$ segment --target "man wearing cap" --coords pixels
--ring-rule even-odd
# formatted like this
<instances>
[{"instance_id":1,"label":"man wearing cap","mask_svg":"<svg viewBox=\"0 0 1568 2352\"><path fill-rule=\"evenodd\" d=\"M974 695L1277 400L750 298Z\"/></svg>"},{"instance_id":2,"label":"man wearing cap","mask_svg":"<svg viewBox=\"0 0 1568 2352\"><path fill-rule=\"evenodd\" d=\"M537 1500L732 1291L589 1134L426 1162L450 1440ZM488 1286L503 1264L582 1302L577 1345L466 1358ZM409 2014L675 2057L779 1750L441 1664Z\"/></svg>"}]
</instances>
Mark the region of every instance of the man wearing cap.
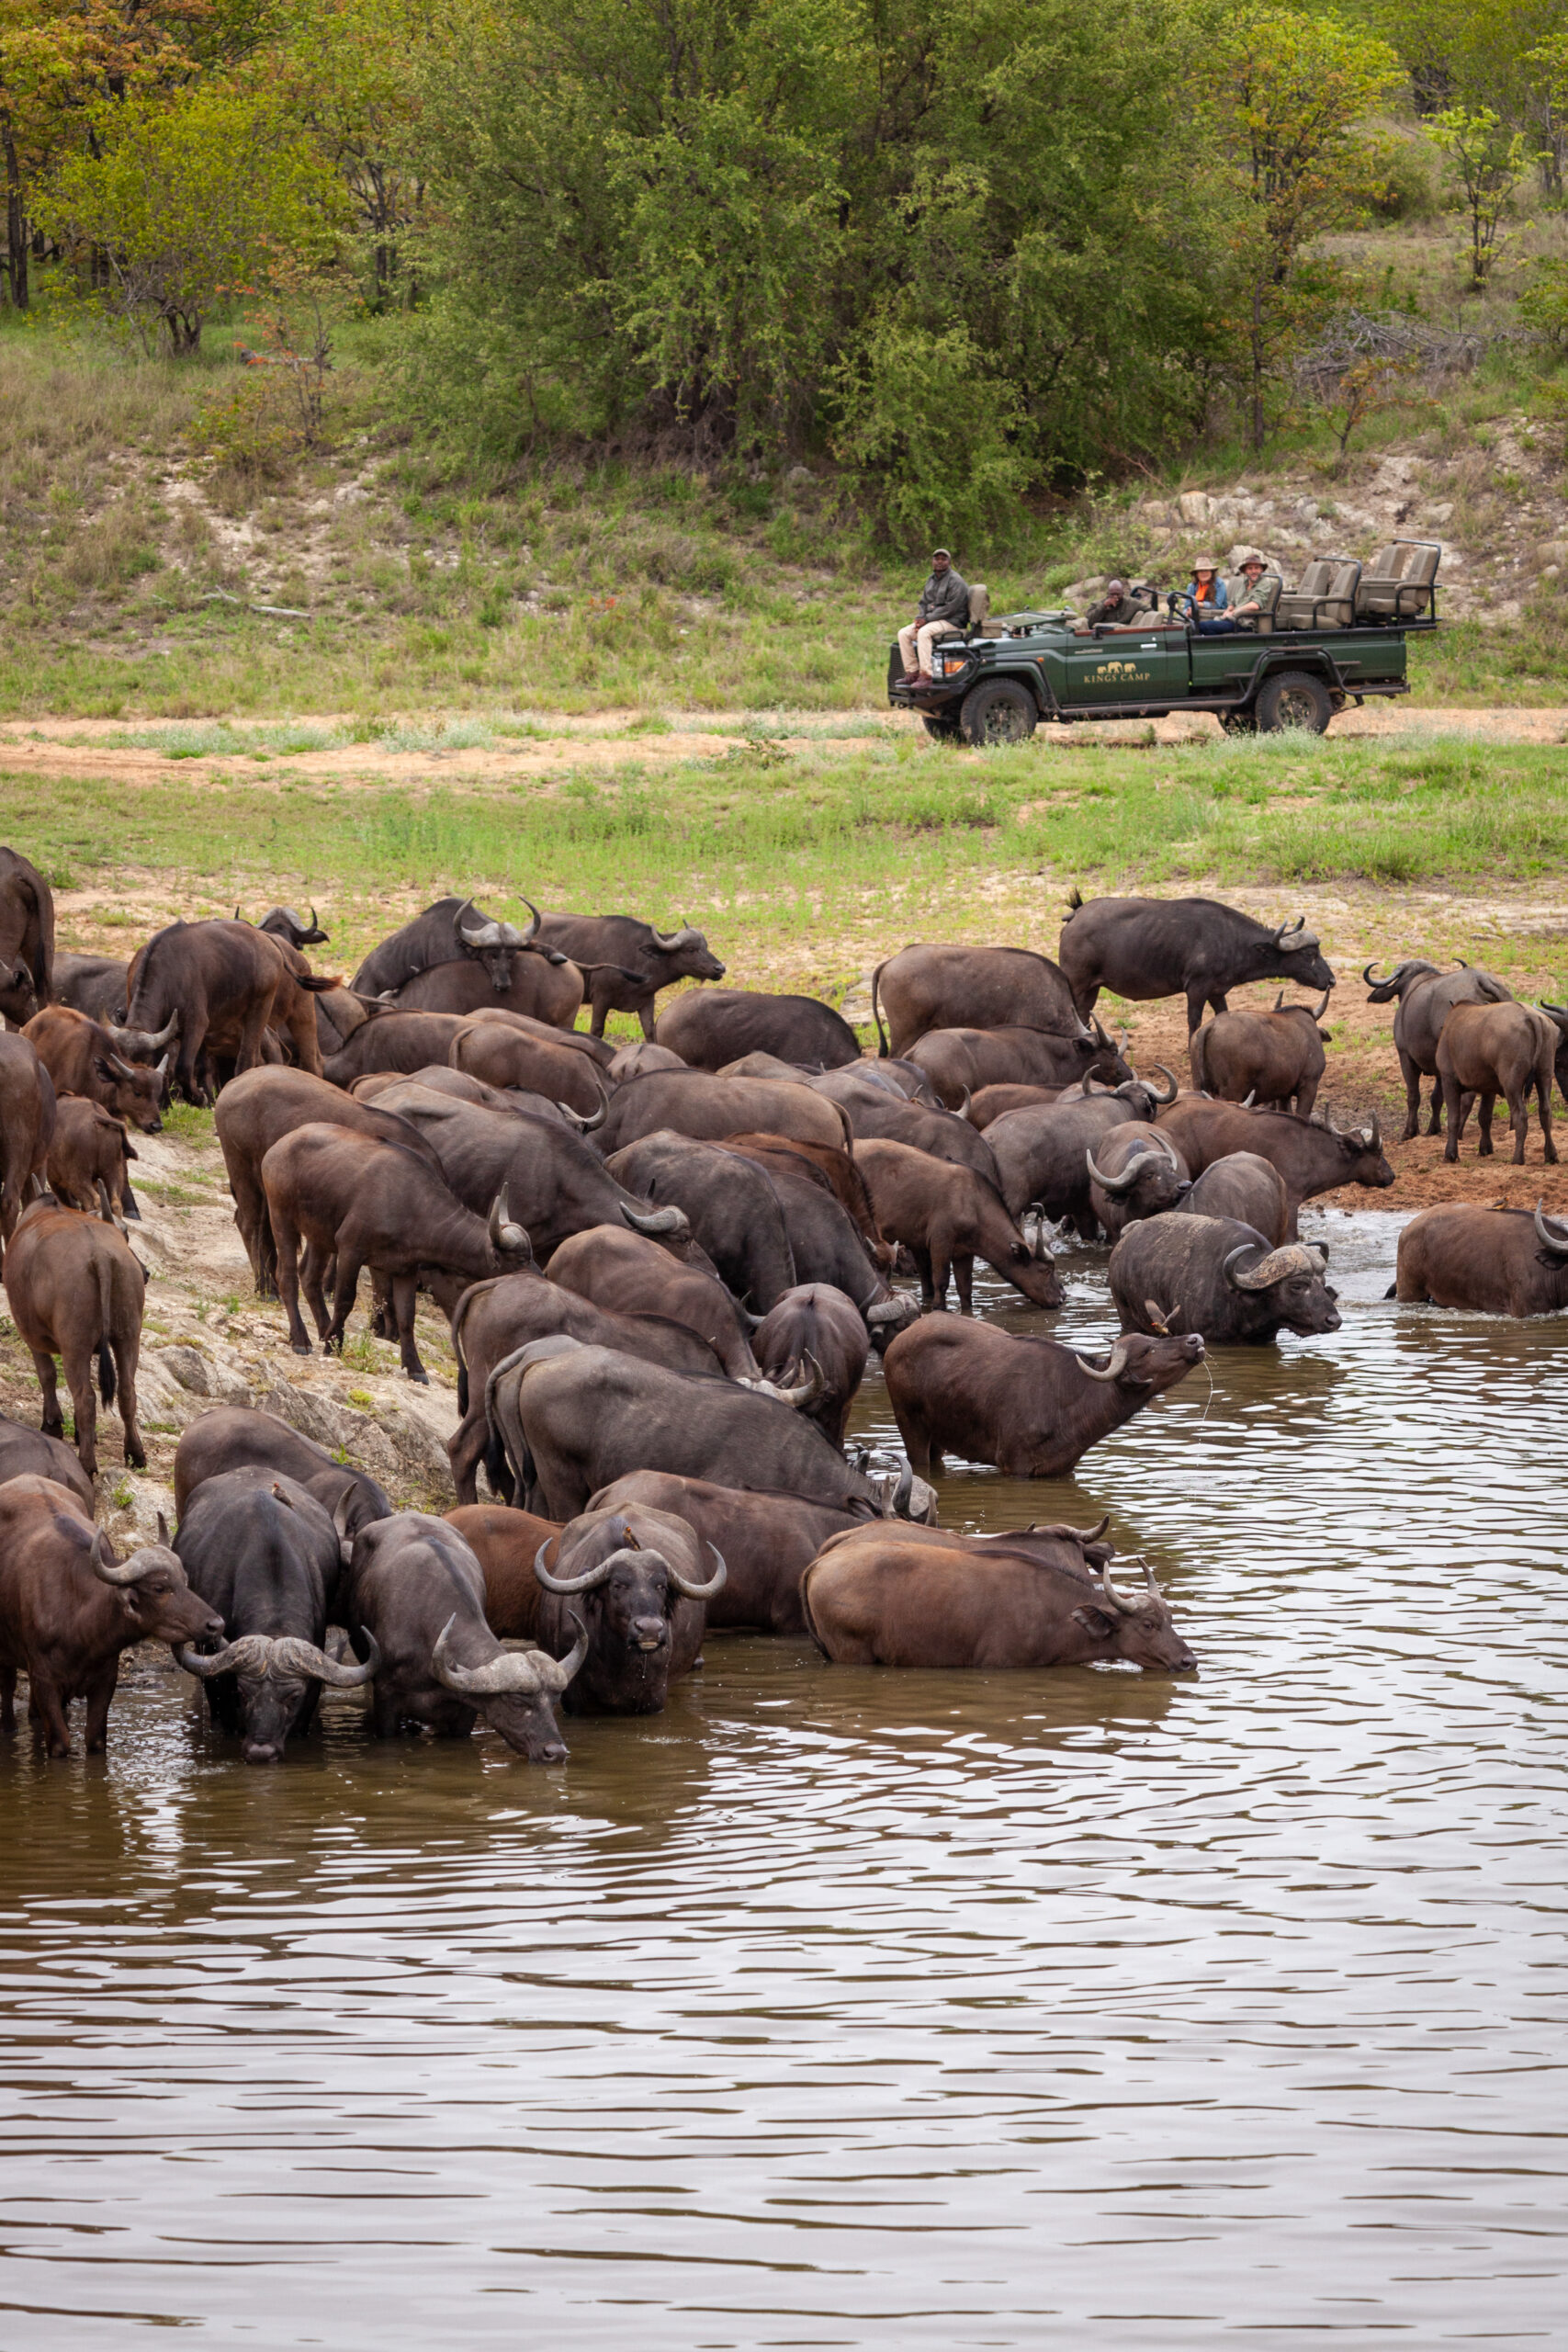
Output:
<instances>
[{"instance_id":1,"label":"man wearing cap","mask_svg":"<svg viewBox=\"0 0 1568 2352\"><path fill-rule=\"evenodd\" d=\"M921 592L913 622L900 629L897 638L906 681L923 685L931 683L931 648L937 639L964 629L968 616L968 585L953 568L950 551L940 547L932 554L931 573Z\"/></svg>"},{"instance_id":2,"label":"man wearing cap","mask_svg":"<svg viewBox=\"0 0 1568 2352\"><path fill-rule=\"evenodd\" d=\"M1132 596L1125 581L1112 577L1108 582L1104 597L1089 610L1084 626L1090 630L1099 626L1138 627L1147 621L1147 610Z\"/></svg>"}]
</instances>

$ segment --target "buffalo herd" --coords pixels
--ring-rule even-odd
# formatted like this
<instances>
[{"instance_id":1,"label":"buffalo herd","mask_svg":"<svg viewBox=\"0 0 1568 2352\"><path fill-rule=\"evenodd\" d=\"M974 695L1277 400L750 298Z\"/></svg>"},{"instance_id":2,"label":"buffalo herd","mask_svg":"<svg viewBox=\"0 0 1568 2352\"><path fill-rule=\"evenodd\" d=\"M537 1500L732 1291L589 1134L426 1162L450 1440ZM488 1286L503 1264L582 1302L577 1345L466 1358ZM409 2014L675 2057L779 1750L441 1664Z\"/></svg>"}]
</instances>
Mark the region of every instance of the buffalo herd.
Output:
<instances>
[{"instance_id":1,"label":"buffalo herd","mask_svg":"<svg viewBox=\"0 0 1568 2352\"><path fill-rule=\"evenodd\" d=\"M1055 959L1024 947L912 944L879 965L871 985L876 1050L818 999L734 988L700 930L528 909L522 925L448 896L380 942L348 979L312 969L305 951L329 944L314 908L168 924L126 961L56 952L51 888L25 855L0 849L0 1278L42 1392L41 1430L0 1418L0 1721L10 1731L19 1672L40 1748L68 1754L70 1702L86 1700L85 1745L102 1747L121 1651L148 1638L168 1645L246 1762L273 1763L311 1726L323 1690L361 1688L373 1733L467 1736L479 1719L525 1758L563 1758L562 1716L651 1713L725 1628L810 1637L829 1660L878 1667L1006 1668L1124 1661L1161 1675L1196 1670L1152 1569L1089 1530L1055 1522L983 1537L941 1527L931 1484L949 1456L1021 1477L1064 1478L1087 1451L1224 1347L1340 1328L1325 1249L1300 1238L1303 1204L1345 1185L1391 1186L1378 1119L1341 1126L1319 1109L1334 975L1304 920L1270 926L1207 899L1071 898ZM187 1424L173 1465L177 1532L122 1556L95 1520L99 1405L118 1412L127 1463L144 1466L136 1385L147 1272L133 1249L135 1147L175 1100L210 1108L251 1274L299 1354L340 1351L366 1276L371 1327L424 1383L414 1323L422 1295L446 1317L458 1373L450 1511L401 1510L367 1472L265 1410L218 1405ZM1568 1009L1523 1006L1489 973L1408 960L1368 988L1393 1023L1414 1136L1425 1077L1450 1159L1475 1104L1483 1155L1501 1095L1523 1160L1530 1098L1552 1161L1551 1092L1568 1078ZM1524 1317L1568 1307L1568 1224L1504 1209L1445 1205L1415 1216L1399 1242L1397 1298ZM1119 1335L1099 1351L974 1316L976 1261L1031 1309L1063 1305L1053 1235L1105 1242ZM1134 1068L1096 1012L1102 989L1123 1001L1186 1000L1191 1080ZM851 1406L877 1355L905 1455L889 1467L845 1440ZM1272 1011L1231 1011L1233 989L1280 981ZM640 1036L606 1040L608 1014L633 1015ZM70 1394L75 1445L66 1444L57 1364Z\"/></svg>"}]
</instances>

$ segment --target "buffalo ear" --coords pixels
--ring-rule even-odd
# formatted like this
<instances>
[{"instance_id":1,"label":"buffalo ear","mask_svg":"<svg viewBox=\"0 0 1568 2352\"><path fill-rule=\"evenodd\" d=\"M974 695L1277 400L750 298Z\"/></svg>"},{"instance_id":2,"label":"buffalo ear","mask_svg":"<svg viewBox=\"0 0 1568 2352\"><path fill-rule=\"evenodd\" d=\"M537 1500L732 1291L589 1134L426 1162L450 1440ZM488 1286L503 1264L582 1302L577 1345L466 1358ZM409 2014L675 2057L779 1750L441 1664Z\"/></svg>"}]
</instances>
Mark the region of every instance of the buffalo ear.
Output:
<instances>
[{"instance_id":1,"label":"buffalo ear","mask_svg":"<svg viewBox=\"0 0 1568 2352\"><path fill-rule=\"evenodd\" d=\"M1085 1605L1071 1611L1073 1620L1094 1638L1109 1638L1116 1629L1112 1621L1098 1608L1092 1605Z\"/></svg>"}]
</instances>

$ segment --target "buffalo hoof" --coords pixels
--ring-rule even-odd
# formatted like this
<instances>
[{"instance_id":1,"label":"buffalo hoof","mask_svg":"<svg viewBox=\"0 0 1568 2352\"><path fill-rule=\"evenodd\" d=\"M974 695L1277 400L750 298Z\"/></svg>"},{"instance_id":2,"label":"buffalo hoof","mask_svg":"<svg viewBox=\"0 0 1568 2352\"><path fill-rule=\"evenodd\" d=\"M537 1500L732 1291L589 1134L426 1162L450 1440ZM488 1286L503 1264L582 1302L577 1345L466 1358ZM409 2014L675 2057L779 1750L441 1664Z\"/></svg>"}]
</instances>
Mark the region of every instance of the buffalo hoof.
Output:
<instances>
[{"instance_id":1,"label":"buffalo hoof","mask_svg":"<svg viewBox=\"0 0 1568 2352\"><path fill-rule=\"evenodd\" d=\"M417 1372L410 1371L406 1376L415 1385L429 1385L429 1376L427 1373L422 1370Z\"/></svg>"},{"instance_id":2,"label":"buffalo hoof","mask_svg":"<svg viewBox=\"0 0 1568 2352\"><path fill-rule=\"evenodd\" d=\"M143 1449L138 1448L133 1451L128 1448L126 1457L128 1466L139 1471L144 1471L146 1467L146 1457Z\"/></svg>"},{"instance_id":3,"label":"buffalo hoof","mask_svg":"<svg viewBox=\"0 0 1568 2352\"><path fill-rule=\"evenodd\" d=\"M312 1352L310 1343L306 1341L293 1341L290 1346L292 1351L297 1356L309 1357Z\"/></svg>"}]
</instances>

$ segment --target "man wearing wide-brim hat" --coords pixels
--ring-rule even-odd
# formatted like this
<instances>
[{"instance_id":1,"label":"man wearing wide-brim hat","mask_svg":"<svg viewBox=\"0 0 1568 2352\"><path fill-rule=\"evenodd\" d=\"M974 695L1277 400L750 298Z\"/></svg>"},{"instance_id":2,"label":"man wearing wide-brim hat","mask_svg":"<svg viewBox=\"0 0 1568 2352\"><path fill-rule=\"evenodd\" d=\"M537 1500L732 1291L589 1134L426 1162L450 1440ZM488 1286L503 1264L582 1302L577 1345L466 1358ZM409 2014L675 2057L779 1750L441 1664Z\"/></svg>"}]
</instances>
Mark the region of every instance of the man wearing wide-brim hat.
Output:
<instances>
[{"instance_id":1,"label":"man wearing wide-brim hat","mask_svg":"<svg viewBox=\"0 0 1568 2352\"><path fill-rule=\"evenodd\" d=\"M950 550L940 547L932 553L931 572L920 594L914 620L899 630L897 640L903 663L905 682L921 685L931 684L931 649L939 639L964 629L968 616L968 586L953 566Z\"/></svg>"}]
</instances>

